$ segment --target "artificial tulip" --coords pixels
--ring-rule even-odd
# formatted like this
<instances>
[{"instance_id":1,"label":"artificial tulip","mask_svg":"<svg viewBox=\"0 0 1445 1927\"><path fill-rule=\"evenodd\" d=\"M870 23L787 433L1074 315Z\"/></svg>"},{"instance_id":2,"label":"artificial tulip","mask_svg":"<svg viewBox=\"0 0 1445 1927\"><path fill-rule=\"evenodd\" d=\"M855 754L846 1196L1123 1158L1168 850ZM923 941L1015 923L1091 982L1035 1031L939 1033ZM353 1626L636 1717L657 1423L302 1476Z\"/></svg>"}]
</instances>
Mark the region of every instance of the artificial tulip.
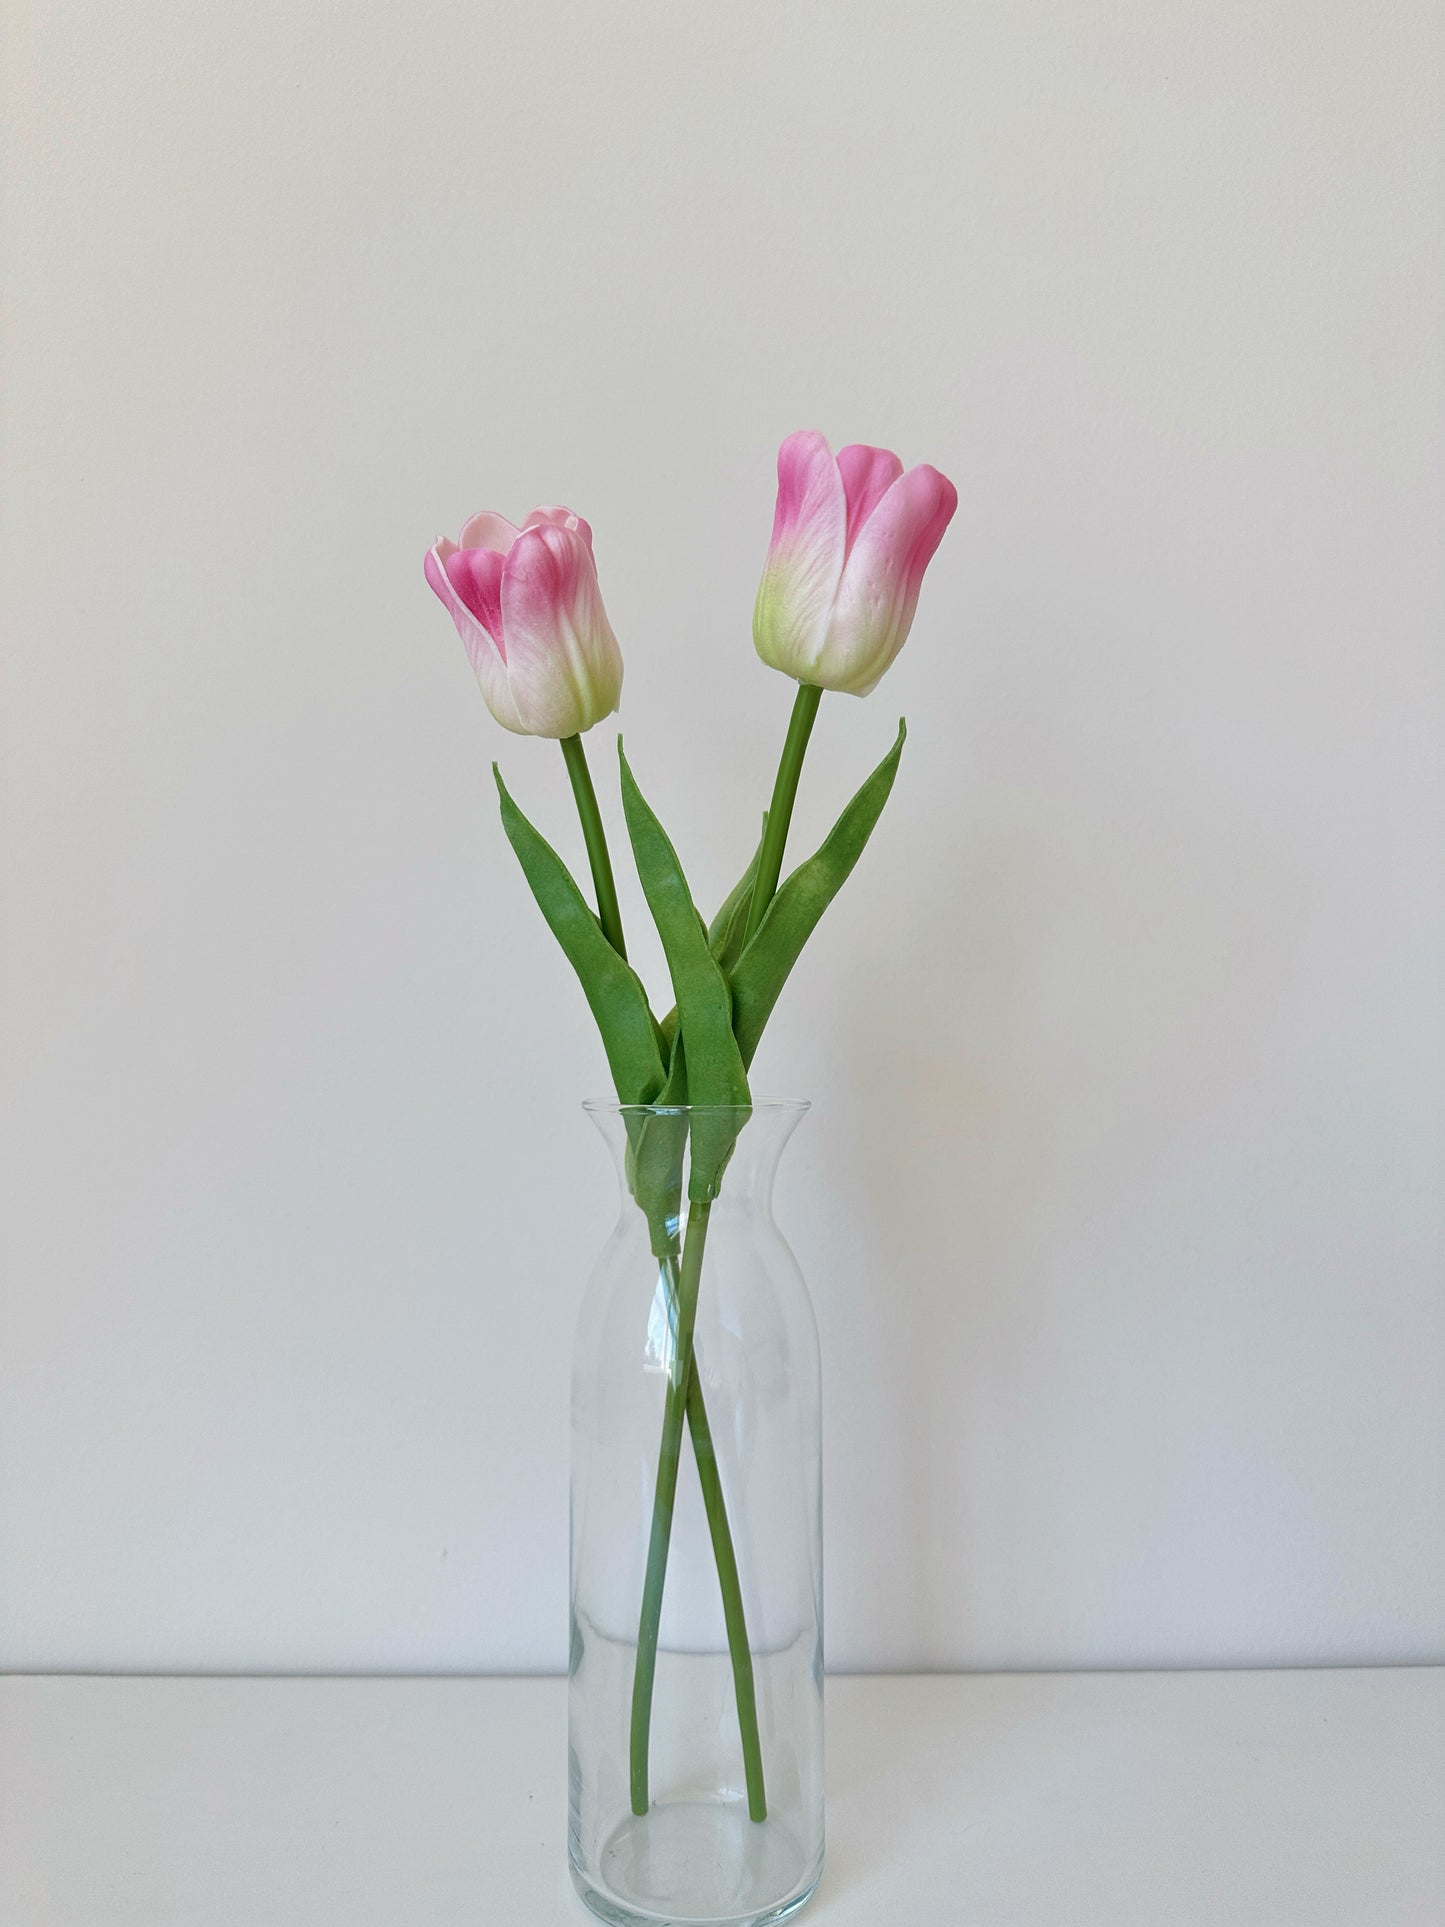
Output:
<instances>
[{"instance_id":1,"label":"artificial tulip","mask_svg":"<svg viewBox=\"0 0 1445 1927\"><path fill-rule=\"evenodd\" d=\"M513 732L566 740L583 733L618 707L623 673L621 655L602 603L588 523L564 507L534 509L519 529L500 514L484 511L467 521L456 544L441 538L425 558L426 579L452 616L494 718Z\"/></svg>"},{"instance_id":2,"label":"artificial tulip","mask_svg":"<svg viewBox=\"0 0 1445 1927\"><path fill-rule=\"evenodd\" d=\"M907 471L892 451L861 445L844 446L835 458L822 434L801 430L784 440L778 454L778 485L773 534L754 611L754 640L761 659L806 685L862 696L875 686L903 646L912 624L922 577L957 506L956 488L940 471L926 464Z\"/></svg>"}]
</instances>

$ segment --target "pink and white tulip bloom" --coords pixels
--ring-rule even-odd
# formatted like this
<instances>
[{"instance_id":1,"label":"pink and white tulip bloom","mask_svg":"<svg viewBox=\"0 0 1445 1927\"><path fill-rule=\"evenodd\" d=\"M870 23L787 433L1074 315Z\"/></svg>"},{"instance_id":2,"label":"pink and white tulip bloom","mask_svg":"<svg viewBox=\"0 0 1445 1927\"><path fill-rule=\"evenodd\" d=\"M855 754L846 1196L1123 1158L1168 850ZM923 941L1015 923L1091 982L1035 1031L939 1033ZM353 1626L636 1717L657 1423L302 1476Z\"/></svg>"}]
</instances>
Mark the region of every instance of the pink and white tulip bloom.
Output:
<instances>
[{"instance_id":1,"label":"pink and white tulip bloom","mask_svg":"<svg viewBox=\"0 0 1445 1927\"><path fill-rule=\"evenodd\" d=\"M943 474L927 464L907 471L892 451L863 445L844 446L835 458L822 434L801 430L784 440L778 454L778 490L772 539L754 611L754 640L762 661L803 683L861 696L872 690L904 645L912 623L924 573L957 506L957 490Z\"/></svg>"},{"instance_id":2,"label":"pink and white tulip bloom","mask_svg":"<svg viewBox=\"0 0 1445 1927\"><path fill-rule=\"evenodd\" d=\"M618 708L623 672L621 653L602 604L588 523L564 507L538 507L519 528L497 513L484 511L465 523L457 543L441 538L425 558L425 578L451 614L494 718L516 733L564 739L585 731Z\"/></svg>"}]
</instances>

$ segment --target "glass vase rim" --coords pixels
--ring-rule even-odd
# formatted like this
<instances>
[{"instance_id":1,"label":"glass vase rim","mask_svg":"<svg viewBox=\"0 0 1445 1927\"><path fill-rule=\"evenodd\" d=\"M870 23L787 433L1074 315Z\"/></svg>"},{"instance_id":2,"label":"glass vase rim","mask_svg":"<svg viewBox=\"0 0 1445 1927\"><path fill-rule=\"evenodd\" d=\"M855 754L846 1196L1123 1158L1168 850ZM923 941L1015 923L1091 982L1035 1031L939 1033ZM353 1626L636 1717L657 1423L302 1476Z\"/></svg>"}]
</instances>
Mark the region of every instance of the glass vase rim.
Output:
<instances>
[{"instance_id":1,"label":"glass vase rim","mask_svg":"<svg viewBox=\"0 0 1445 1927\"><path fill-rule=\"evenodd\" d=\"M591 1098L583 1100L581 1107L588 1114L671 1116L715 1115L746 1116L760 1112L772 1114L790 1114L801 1118L812 1106L812 1100L759 1096L747 1104L732 1105L718 1104L667 1104L625 1103L615 1098Z\"/></svg>"}]
</instances>

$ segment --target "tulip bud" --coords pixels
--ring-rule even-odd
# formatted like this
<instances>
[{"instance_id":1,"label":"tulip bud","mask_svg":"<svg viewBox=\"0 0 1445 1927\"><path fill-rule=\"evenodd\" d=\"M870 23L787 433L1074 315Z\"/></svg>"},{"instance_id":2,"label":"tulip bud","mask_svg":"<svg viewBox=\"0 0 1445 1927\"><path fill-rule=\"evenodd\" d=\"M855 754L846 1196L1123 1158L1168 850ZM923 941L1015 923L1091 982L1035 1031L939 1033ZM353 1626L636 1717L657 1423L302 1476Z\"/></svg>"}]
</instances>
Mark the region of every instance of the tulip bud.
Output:
<instances>
[{"instance_id":1,"label":"tulip bud","mask_svg":"<svg viewBox=\"0 0 1445 1927\"><path fill-rule=\"evenodd\" d=\"M621 655L601 601L588 523L562 507L535 509L519 529L497 513L481 512L466 523L456 544L441 538L425 558L426 579L452 616L494 718L516 733L564 739L584 732L618 707L623 671Z\"/></svg>"},{"instance_id":2,"label":"tulip bud","mask_svg":"<svg viewBox=\"0 0 1445 1927\"><path fill-rule=\"evenodd\" d=\"M844 447L835 459L821 433L800 430L783 441L778 454L778 489L773 534L754 611L754 643L763 661L804 683L861 696L872 690L902 648L911 627L923 575L957 506L956 489L939 471L925 464L906 472L892 451L860 445Z\"/></svg>"}]
</instances>

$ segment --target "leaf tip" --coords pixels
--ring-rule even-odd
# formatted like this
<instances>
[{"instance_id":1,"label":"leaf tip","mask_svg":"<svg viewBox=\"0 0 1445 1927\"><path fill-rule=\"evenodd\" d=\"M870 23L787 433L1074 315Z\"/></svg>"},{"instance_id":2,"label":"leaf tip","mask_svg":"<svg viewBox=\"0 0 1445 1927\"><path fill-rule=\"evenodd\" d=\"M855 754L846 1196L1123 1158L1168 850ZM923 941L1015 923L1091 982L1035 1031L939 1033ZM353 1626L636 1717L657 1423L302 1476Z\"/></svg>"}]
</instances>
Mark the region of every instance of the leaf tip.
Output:
<instances>
[{"instance_id":1,"label":"leaf tip","mask_svg":"<svg viewBox=\"0 0 1445 1927\"><path fill-rule=\"evenodd\" d=\"M641 802L641 795L625 751L620 733L617 742L619 760L620 780L625 812L633 807L633 798Z\"/></svg>"}]
</instances>

